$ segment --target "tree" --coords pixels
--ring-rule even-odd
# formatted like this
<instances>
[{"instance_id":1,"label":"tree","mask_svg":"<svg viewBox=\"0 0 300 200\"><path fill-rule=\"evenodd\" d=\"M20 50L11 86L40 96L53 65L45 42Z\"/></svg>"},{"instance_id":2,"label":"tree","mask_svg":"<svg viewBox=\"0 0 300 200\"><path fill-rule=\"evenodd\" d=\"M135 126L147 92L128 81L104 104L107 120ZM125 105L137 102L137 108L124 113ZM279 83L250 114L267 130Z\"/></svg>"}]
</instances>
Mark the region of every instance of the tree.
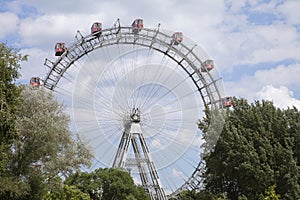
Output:
<instances>
[{"instance_id":1,"label":"tree","mask_svg":"<svg viewBox=\"0 0 300 200\"><path fill-rule=\"evenodd\" d=\"M14 142L13 151L14 151L10 168L15 177L22 177L22 182L29 186L30 192L24 196L28 199L41 199L45 192L59 188L56 184L56 177L69 174L74 171L79 170L81 166L90 164L91 158L90 153L80 139L74 138L69 130L69 117L63 112L63 105L58 103L52 93L44 89L30 86L24 86L22 92L23 102L19 109L17 120L18 124L19 136ZM34 191L38 185L40 191Z\"/></svg>"},{"instance_id":2,"label":"tree","mask_svg":"<svg viewBox=\"0 0 300 200\"><path fill-rule=\"evenodd\" d=\"M0 43L0 150L1 154L0 159L0 196L6 196L9 198L8 194L12 192L16 195L22 195L27 189L26 185L16 179L16 177L12 176L11 172L8 168L12 155L12 145L14 140L18 138L17 123L17 119L18 107L21 103L22 99L20 94L21 90L15 83L16 79L20 76L18 72L21 62L26 60L28 56L22 56L15 48L7 47L5 43Z\"/></svg>"},{"instance_id":3,"label":"tree","mask_svg":"<svg viewBox=\"0 0 300 200\"><path fill-rule=\"evenodd\" d=\"M100 199L104 200L119 199L130 199L134 200L145 199L149 199L146 194L143 188L135 186L133 181L129 173L121 170L115 169L98 169L90 173L84 172L80 172L75 174L71 176L66 179L65 184L74 185L78 188L83 192L89 194L91 199L95 200Z\"/></svg>"},{"instance_id":4,"label":"tree","mask_svg":"<svg viewBox=\"0 0 300 200\"><path fill-rule=\"evenodd\" d=\"M276 108L272 103L267 101L257 102L250 104L244 99L235 99L233 109L228 111L225 125L220 137L211 153L204 157L206 164L206 171L204 176L206 190L214 194L226 194L229 199L237 199L242 198L255 199L259 199L271 185L277 185L276 193L286 199L300 199L300 189L299 184L300 180L299 159L299 122L300 112L295 108L284 110ZM205 131L204 127L199 128Z\"/></svg>"},{"instance_id":5,"label":"tree","mask_svg":"<svg viewBox=\"0 0 300 200\"><path fill-rule=\"evenodd\" d=\"M84 193L77 188L76 187L76 186L63 185L63 187L61 190L54 192L48 192L46 195L45 200L90 200L90 198L88 194Z\"/></svg>"}]
</instances>

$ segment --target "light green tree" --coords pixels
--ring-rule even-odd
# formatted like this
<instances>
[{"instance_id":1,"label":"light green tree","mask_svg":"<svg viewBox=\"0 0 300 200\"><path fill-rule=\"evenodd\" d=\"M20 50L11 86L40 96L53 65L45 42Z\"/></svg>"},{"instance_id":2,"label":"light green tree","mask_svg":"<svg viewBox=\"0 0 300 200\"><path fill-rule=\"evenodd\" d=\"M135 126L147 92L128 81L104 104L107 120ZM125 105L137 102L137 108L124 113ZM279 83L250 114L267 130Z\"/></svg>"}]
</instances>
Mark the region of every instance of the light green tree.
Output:
<instances>
[{"instance_id":1,"label":"light green tree","mask_svg":"<svg viewBox=\"0 0 300 200\"><path fill-rule=\"evenodd\" d=\"M90 200L90 198L89 194L84 193L74 186L64 185L62 189L55 192L48 192L45 197L45 200Z\"/></svg>"},{"instance_id":2,"label":"light green tree","mask_svg":"<svg viewBox=\"0 0 300 200\"><path fill-rule=\"evenodd\" d=\"M27 195L26 199L41 199L44 193L50 190L60 189L56 176L65 176L73 172L78 170L83 166L89 166L91 161L91 156L90 152L79 138L73 138L69 128L69 119L68 115L64 113L63 105L58 102L52 92L46 91L43 87L39 88L30 86L24 86L21 94L23 98L23 102L19 109L17 118L19 133L19 137L14 142L14 151L11 163L11 170L15 177L22 177L22 182L27 183L31 192ZM39 190L36 191L37 186L39 186Z\"/></svg>"},{"instance_id":3,"label":"light green tree","mask_svg":"<svg viewBox=\"0 0 300 200\"><path fill-rule=\"evenodd\" d=\"M277 187L275 185L271 185L273 186L270 186L266 192L265 192L266 194L264 198L264 200L278 200L280 199L280 195L276 194L275 188Z\"/></svg>"}]
</instances>

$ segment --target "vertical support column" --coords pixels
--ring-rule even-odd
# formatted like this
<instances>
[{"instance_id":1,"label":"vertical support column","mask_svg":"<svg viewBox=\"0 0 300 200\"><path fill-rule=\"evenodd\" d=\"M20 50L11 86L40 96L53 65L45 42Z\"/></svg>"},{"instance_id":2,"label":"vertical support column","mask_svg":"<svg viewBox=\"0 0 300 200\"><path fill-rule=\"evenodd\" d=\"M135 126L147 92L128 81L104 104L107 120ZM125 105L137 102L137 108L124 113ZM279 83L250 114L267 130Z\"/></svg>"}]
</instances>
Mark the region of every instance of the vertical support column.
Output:
<instances>
[{"instance_id":1,"label":"vertical support column","mask_svg":"<svg viewBox=\"0 0 300 200\"><path fill-rule=\"evenodd\" d=\"M130 127L127 123L125 126L125 131L123 133L122 138L119 145L116 156L115 157L112 168L124 168L125 166L126 159L129 147L130 142L132 137L132 135L129 129Z\"/></svg>"},{"instance_id":2,"label":"vertical support column","mask_svg":"<svg viewBox=\"0 0 300 200\"><path fill-rule=\"evenodd\" d=\"M145 140L142 134L142 133L141 133L137 135L139 135L139 137L141 144L144 155L147 161L147 163L149 171L153 184L154 189L157 196L156 198L160 200L165 200L167 199L165 195L164 191L161 186L159 179L159 177L156 170L152 159L150 156L148 148Z\"/></svg>"},{"instance_id":3,"label":"vertical support column","mask_svg":"<svg viewBox=\"0 0 300 200\"><path fill-rule=\"evenodd\" d=\"M149 196L151 200L165 200L167 199L163 190L160 183L159 178L152 159L151 159L149 151L145 140L142 134L142 131L140 125L140 117L138 109L134 109L130 116L130 120L125 123L125 130L123 133L116 155L113 164L113 168L125 168L127 155L128 153L130 141L132 145L132 149L134 153L134 161L135 159L134 165L136 165L138 169L140 178L144 189Z\"/></svg>"},{"instance_id":4,"label":"vertical support column","mask_svg":"<svg viewBox=\"0 0 300 200\"><path fill-rule=\"evenodd\" d=\"M143 158L139 149L139 147L137 143L135 134L133 134L132 141L133 150L135 155L136 163L139 173L143 187L146 192L150 198L151 200L154 199L155 199L149 187L151 184L149 182L145 167L143 162L142 164Z\"/></svg>"}]
</instances>

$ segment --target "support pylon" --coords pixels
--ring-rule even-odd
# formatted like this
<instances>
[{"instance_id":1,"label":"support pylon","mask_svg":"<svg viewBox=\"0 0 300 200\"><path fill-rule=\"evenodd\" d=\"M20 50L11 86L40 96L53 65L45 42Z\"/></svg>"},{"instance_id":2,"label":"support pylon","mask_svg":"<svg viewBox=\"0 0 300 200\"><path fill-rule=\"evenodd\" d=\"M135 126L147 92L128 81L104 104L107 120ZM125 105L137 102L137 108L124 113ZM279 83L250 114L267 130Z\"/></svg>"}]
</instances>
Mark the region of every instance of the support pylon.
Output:
<instances>
[{"instance_id":1,"label":"support pylon","mask_svg":"<svg viewBox=\"0 0 300 200\"><path fill-rule=\"evenodd\" d=\"M140 124L140 112L138 108L134 108L130 114L130 117L125 121L124 125L125 129L122 136L113 164L113 168L124 168L128 165L135 165L138 169L143 188L145 189L146 193L150 196L151 200L155 200L156 199L161 200L165 200L167 199L163 190L160 183L159 178L152 159L151 158L146 142L143 136ZM131 143L135 158L127 161L127 156L130 144Z\"/></svg>"}]
</instances>

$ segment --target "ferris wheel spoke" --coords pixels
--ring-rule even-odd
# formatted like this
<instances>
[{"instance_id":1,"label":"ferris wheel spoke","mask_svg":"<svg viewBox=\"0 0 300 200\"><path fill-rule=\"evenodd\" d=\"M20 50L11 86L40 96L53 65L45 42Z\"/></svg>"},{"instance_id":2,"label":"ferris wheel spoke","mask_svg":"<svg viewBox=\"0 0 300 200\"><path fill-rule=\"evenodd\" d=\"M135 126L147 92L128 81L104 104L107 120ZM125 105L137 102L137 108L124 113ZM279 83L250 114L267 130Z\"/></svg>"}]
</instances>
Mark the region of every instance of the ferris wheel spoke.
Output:
<instances>
[{"instance_id":1,"label":"ferris wheel spoke","mask_svg":"<svg viewBox=\"0 0 300 200\"><path fill-rule=\"evenodd\" d=\"M186 82L188 78L188 77L182 80L174 86L171 88L167 88L169 89L158 97L156 95L158 94L151 94L152 98L145 98L145 101L141 107L143 108L144 107L147 105L153 105L155 104L163 98L170 94L174 90L182 84ZM156 96L156 98L154 98L152 97ZM149 106L148 106L146 107L151 107Z\"/></svg>"},{"instance_id":2,"label":"ferris wheel spoke","mask_svg":"<svg viewBox=\"0 0 300 200\"><path fill-rule=\"evenodd\" d=\"M183 107L176 109L168 110L163 113L159 113L152 115L152 117L156 117L163 116L168 114L179 113L177 112L183 113L181 112L186 111L193 110L194 112L195 108L201 108L198 106L190 106L188 107Z\"/></svg>"},{"instance_id":3,"label":"ferris wheel spoke","mask_svg":"<svg viewBox=\"0 0 300 200\"><path fill-rule=\"evenodd\" d=\"M144 65L147 66L149 66L150 61L153 54L153 50L150 48L148 48L146 57L146 61ZM146 76L146 70L143 70L141 78L141 83L139 84L143 84L145 82ZM141 93L140 95L140 90L137 90L137 95L136 93L137 98L140 97ZM141 107L140 105L140 101L138 104L138 100L136 100L137 104L136 107L139 107L137 108Z\"/></svg>"},{"instance_id":4,"label":"ferris wheel spoke","mask_svg":"<svg viewBox=\"0 0 300 200\"><path fill-rule=\"evenodd\" d=\"M132 65L130 66L133 66L133 78L131 80L131 84L132 84L131 88L133 88L137 85L136 82L137 77L136 70L138 66L138 56L139 50L138 52L137 48L135 43L133 46L133 50L134 56L133 54ZM136 108L136 97L134 94L132 97L133 99L132 104L132 108Z\"/></svg>"},{"instance_id":5,"label":"ferris wheel spoke","mask_svg":"<svg viewBox=\"0 0 300 200\"><path fill-rule=\"evenodd\" d=\"M174 134L172 136L171 132L172 133L175 133L170 124L169 128L168 126L164 127L164 131L163 132L158 128L154 127L156 126L152 126L146 127L150 130L153 130L157 132L161 132L161 133L157 139L158 140L163 140L167 143L171 143L170 142L174 145L176 145L174 153L175 152L176 152L178 148L178 146L182 146L191 148L194 152L199 152L200 144L196 143L195 145L195 142L200 139L200 137L196 135L192 136L193 140L189 139L188 144L186 140L188 140L185 138L190 136L179 132L179 135L177 135L175 138ZM146 132L146 136L148 134L150 133ZM179 130L174 130L177 131ZM176 133L178 134L178 132ZM151 133L150 135L152 135Z\"/></svg>"},{"instance_id":6,"label":"ferris wheel spoke","mask_svg":"<svg viewBox=\"0 0 300 200\"><path fill-rule=\"evenodd\" d=\"M162 85L166 84L172 77L171 75L167 76L162 80L159 79L162 77L163 72L167 69L168 69L167 65L169 60L167 58L166 60L166 55L164 55L159 64L160 68L156 73L157 75L153 82L155 83L158 82ZM155 95L159 89L157 86L155 91L153 86L149 91L145 96L146 96L145 101L147 101L147 100ZM175 67L173 70L176 71L178 69L179 65L177 63ZM149 95L152 94L154 95ZM154 89L154 93L153 91ZM148 94L149 93L151 94Z\"/></svg>"},{"instance_id":7,"label":"ferris wheel spoke","mask_svg":"<svg viewBox=\"0 0 300 200\"><path fill-rule=\"evenodd\" d=\"M154 126L149 126L148 129L151 130L162 133L160 135L155 137L156 138L151 139L151 137L148 139L150 139L152 143L154 139L159 141L163 140L167 143L171 143L180 146L185 146L186 148L187 144L186 141L182 140L185 139L181 133L178 133L177 129L175 134L171 126L167 127L163 127L157 128ZM162 144L158 143L159 147L162 147ZM150 135L152 135L151 133L149 134L149 131L145 133ZM159 129L164 128L163 131ZM172 134L173 132L174 134ZM190 141L189 142L190 144ZM175 151L176 153L176 150Z\"/></svg>"},{"instance_id":8,"label":"ferris wheel spoke","mask_svg":"<svg viewBox=\"0 0 300 200\"><path fill-rule=\"evenodd\" d=\"M143 108L147 102L151 101L158 93L160 89L161 88L156 86L158 85L155 83L161 84L163 85L168 79L169 77L165 80L161 82L160 79L162 76L164 70L168 68L164 67L161 67L154 78L155 79L151 82L154 84L150 84L150 87L145 94L144 97L143 101L140 103L139 107Z\"/></svg>"},{"instance_id":9,"label":"ferris wheel spoke","mask_svg":"<svg viewBox=\"0 0 300 200\"><path fill-rule=\"evenodd\" d=\"M117 128L113 128L108 131L108 133L112 133L110 134L105 134L107 135L99 134L93 137L93 142L96 144L95 149L102 148L103 148L103 146L107 143L111 145L109 146L115 146L110 144L114 144L118 141L119 137L118 137L120 133L120 130ZM110 141L109 143L107 142Z\"/></svg>"},{"instance_id":10,"label":"ferris wheel spoke","mask_svg":"<svg viewBox=\"0 0 300 200\"><path fill-rule=\"evenodd\" d=\"M168 174L164 176L167 176L169 174L173 175L171 176L172 178L170 179L170 176L169 178L170 180L175 179L174 178L174 175L176 175L177 183L178 181L178 179L185 181L188 179L189 175L189 174L186 173L186 168L187 170L186 165L184 169L182 166L181 166L177 164L178 165L174 164L171 164L171 165L166 168L168 169L162 169L161 171L161 175ZM155 163L159 163L161 161L155 159L154 161ZM165 159L166 157L162 158L159 159ZM168 179L166 178L162 179L164 180ZM175 185L175 180L174 183Z\"/></svg>"}]
</instances>

